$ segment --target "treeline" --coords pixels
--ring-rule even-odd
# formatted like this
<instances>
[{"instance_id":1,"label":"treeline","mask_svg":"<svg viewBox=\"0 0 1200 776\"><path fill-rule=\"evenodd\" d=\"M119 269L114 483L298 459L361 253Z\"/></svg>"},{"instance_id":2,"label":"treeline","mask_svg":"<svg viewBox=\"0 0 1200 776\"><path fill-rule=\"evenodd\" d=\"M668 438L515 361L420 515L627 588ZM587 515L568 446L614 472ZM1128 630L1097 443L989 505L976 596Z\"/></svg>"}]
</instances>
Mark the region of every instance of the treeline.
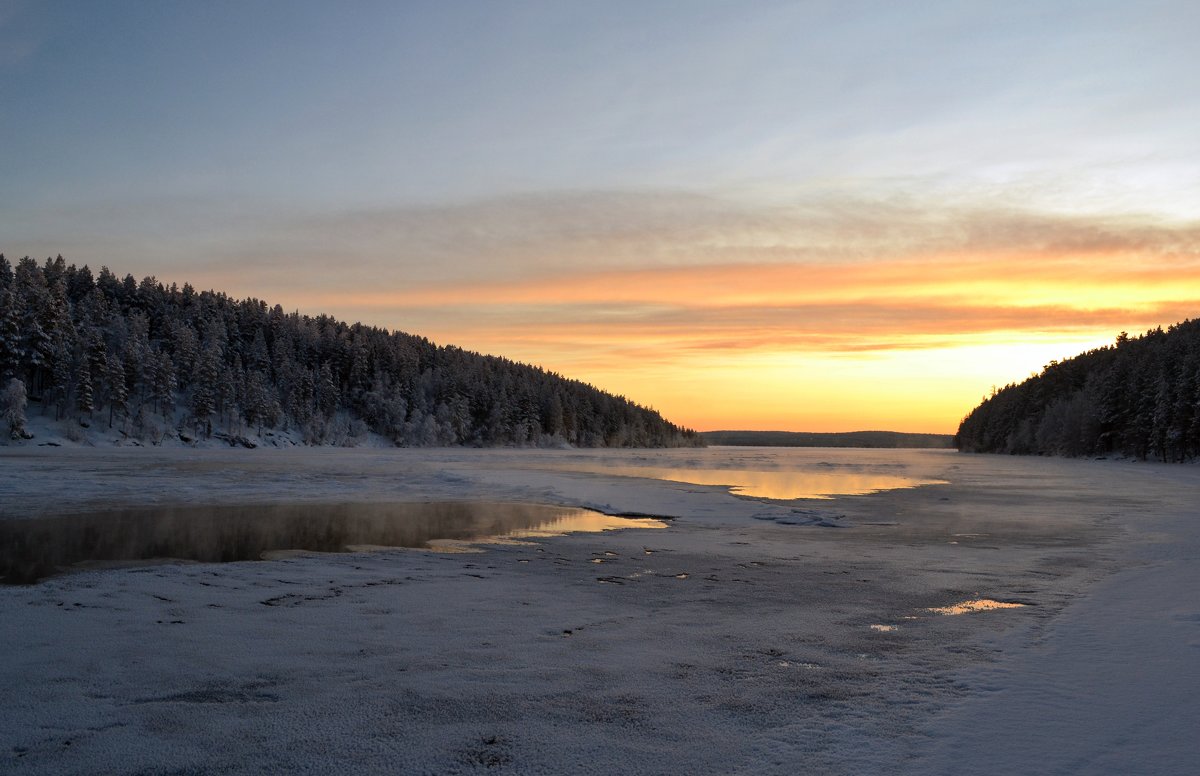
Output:
<instances>
[{"instance_id":1,"label":"treeline","mask_svg":"<svg viewBox=\"0 0 1200 776\"><path fill-rule=\"evenodd\" d=\"M535 367L434 344L418 336L292 312L256 299L235 300L222 293L160 283L154 278L119 278L103 266L97 274L56 257L40 265L27 257L12 265L0 254L0 393L4 414L16 434L24 398L57 419L106 424L153 443L173 434L185 440L206 435L260 433L270 429L298 432L306 444L350 443L372 431L399 445L486 445L673 446L703 444L697 434L669 423L656 411Z\"/></svg>"},{"instance_id":2,"label":"treeline","mask_svg":"<svg viewBox=\"0 0 1200 776\"><path fill-rule=\"evenodd\" d=\"M1114 345L1094 350L1061 362L1051 362L1042 372L1017 385L1009 385L994 393L962 421L955 442L962 451L1077 456L1112 454L1164 461L1186 461L1200 456L1200 320L1189 320L1164 330L1160 327L1134 339L1121 332Z\"/></svg>"},{"instance_id":3,"label":"treeline","mask_svg":"<svg viewBox=\"0 0 1200 776\"><path fill-rule=\"evenodd\" d=\"M754 431L726 430L700 433L706 443L713 445L746 446L805 447L860 448L953 448L954 437L947 434L909 433L885 431L867 431L826 433L816 432Z\"/></svg>"}]
</instances>

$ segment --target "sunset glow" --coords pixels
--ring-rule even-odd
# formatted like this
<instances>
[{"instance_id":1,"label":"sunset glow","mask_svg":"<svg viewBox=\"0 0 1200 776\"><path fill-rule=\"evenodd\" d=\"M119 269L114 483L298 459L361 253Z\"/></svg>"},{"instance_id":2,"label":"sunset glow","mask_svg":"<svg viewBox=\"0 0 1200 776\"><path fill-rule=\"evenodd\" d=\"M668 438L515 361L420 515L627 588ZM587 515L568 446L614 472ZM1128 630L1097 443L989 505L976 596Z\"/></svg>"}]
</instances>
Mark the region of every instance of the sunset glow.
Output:
<instances>
[{"instance_id":1,"label":"sunset glow","mask_svg":"<svg viewBox=\"0 0 1200 776\"><path fill-rule=\"evenodd\" d=\"M1119 330L1138 331L1195 314L1189 300L1200 299L1200 257L1154 259L1131 253L1090 255L1076 253L1057 257L997 254L978 258L946 256L845 264L742 264L592 272L486 283L436 284L393 292L330 292L300 299L306 308L333 310L378 322L403 318L408 329L473 350L503 354L601 385L667 411L677 421L701 428L784 428L822 431L884 427L905 431L948 430L991 388L1022 379L1050 362L1111 343Z\"/></svg>"},{"instance_id":2,"label":"sunset glow","mask_svg":"<svg viewBox=\"0 0 1200 776\"><path fill-rule=\"evenodd\" d=\"M191 6L155 16L134 4L68 4L71 13L18 2L0 7L0 72L8 89L0 129L6 184L0 195L0 250L10 257L62 254L70 262L259 299L310 315L327 314L537 365L654 407L673 421L699 429L953 431L961 417L994 387L1021 380L1049 362L1200 313L1200 158L1191 129L1200 124L1197 50L1185 34L1193 7L1169 2L1153 12L1109 1L1071 9L1028 3L969 9L947 2L902 9L881 2L828 14L806 4L585 5L517 3L494 9L369 2L353 16L320 3L260 3L229 18Z\"/></svg>"}]
</instances>

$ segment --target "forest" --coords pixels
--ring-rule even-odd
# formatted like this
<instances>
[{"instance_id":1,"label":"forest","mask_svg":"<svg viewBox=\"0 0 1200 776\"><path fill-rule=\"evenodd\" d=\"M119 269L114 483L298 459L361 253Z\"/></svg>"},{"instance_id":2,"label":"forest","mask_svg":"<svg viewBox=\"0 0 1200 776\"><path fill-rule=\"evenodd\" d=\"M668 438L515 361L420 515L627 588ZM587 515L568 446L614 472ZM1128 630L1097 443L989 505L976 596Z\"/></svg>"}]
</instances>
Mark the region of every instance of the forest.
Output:
<instances>
[{"instance_id":1,"label":"forest","mask_svg":"<svg viewBox=\"0 0 1200 776\"><path fill-rule=\"evenodd\" d=\"M1173 462L1191 460L1200 456L1200 320L1188 320L1165 329L1158 327L1132 339L1123 331L1112 344L1063 361L1049 363L1041 373L992 393L961 422L955 442L962 451L973 452L1075 456L1116 455Z\"/></svg>"},{"instance_id":2,"label":"forest","mask_svg":"<svg viewBox=\"0 0 1200 776\"><path fill-rule=\"evenodd\" d=\"M702 446L700 435L666 421L658 412L540 368L433 343L419 336L283 310L258 299L235 300L220 292L164 284L153 278L118 277L104 266L94 275L88 266L68 265L61 256L40 263L27 257L12 264L0 254L0 417L13 437L25 436L28 413L41 412L76 430L103 423L136 440L156 445L169 438L186 442L213 436L251 446L248 436L276 430L290 433L306 444L355 444L373 432L400 446Z\"/></svg>"}]
</instances>

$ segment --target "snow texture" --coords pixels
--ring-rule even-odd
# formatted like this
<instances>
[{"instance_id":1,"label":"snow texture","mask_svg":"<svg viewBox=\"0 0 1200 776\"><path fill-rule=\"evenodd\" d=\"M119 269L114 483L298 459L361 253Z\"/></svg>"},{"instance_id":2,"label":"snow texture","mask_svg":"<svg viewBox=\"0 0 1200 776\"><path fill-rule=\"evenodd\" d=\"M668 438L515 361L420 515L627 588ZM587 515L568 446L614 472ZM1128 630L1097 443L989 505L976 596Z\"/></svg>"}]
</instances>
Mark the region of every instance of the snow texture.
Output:
<instances>
[{"instance_id":1,"label":"snow texture","mask_svg":"<svg viewBox=\"0 0 1200 776\"><path fill-rule=\"evenodd\" d=\"M122 505L375 502L454 498L515 499L675 517L668 529L584 534L488 547L482 555L402 551L300 556L229 564L171 564L71 573L32 586L0 588L4 652L0 667L0 771L7 773L537 773L717 774L1195 773L1198 719L1200 468L1146 464L969 456L942 451L708 449L648 451L20 448L0 448L0 514L21 520ZM946 484L823 501L774 502L735 497L726 488L613 475L621 464L664 467L837 469L945 480ZM1025 602L1024 607L943 617L927 610L974 598Z\"/></svg>"}]
</instances>

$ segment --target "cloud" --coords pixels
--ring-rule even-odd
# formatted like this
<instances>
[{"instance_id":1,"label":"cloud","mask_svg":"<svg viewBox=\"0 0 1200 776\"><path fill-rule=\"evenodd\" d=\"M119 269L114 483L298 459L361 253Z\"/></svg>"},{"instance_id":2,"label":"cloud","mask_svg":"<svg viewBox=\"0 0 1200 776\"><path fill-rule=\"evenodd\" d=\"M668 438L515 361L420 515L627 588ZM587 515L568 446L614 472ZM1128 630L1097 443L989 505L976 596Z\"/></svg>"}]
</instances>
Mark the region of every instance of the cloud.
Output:
<instances>
[{"instance_id":1,"label":"cloud","mask_svg":"<svg viewBox=\"0 0 1200 776\"><path fill-rule=\"evenodd\" d=\"M313 282L343 290L454 287L476 283L523 283L606 271L665 270L728 265L846 265L948 258L970 261L1023 255L1096 257L1137 254L1139 260L1200 256L1200 224L1168 222L1147 216L1071 216L1030 212L984 203L970 206L889 195L872 198L818 190L785 196L759 191L723 193L658 190L609 190L513 195L469 202L365 209L335 213L297 213L278 206L239 200L238 205L195 199L119 202L13 215L2 223L13 242L41 246L33 254L60 252L65 246L90 264L134 262L130 271L169 276L184 272L265 286L302 288Z\"/></svg>"},{"instance_id":2,"label":"cloud","mask_svg":"<svg viewBox=\"0 0 1200 776\"><path fill-rule=\"evenodd\" d=\"M1047 252L1007 253L983 252L844 263L813 261L704 265L623 270L582 267L521 280L421 284L345 294L343 300L365 307L426 307L452 305L590 304L664 304L713 307L753 303L766 308L817 300L822 302L974 295L975 301L1002 300L1019 307L1037 303L1047 296L1061 297L1064 305L1084 308L1097 296L1119 297L1129 304L1163 296L1172 290L1200 287L1200 257L1189 253L1157 253L1140 252L1051 254Z\"/></svg>"},{"instance_id":3,"label":"cloud","mask_svg":"<svg viewBox=\"0 0 1200 776\"><path fill-rule=\"evenodd\" d=\"M522 310L481 311L470 317L458 309L442 309L422 320L430 327L451 338L478 338L482 332L489 340L578 347L621 346L636 343L681 353L704 351L815 351L861 353L877 350L920 350L965 344L998 337L1011 341L1102 331L1106 336L1122 329L1181 319L1195 313L1194 302L1166 302L1139 309L1111 308L1083 311L1068 307L976 307L930 303L906 304L812 305L765 307L684 308L653 310L638 307L615 314L611 308L541 306Z\"/></svg>"},{"instance_id":4,"label":"cloud","mask_svg":"<svg viewBox=\"0 0 1200 776\"><path fill-rule=\"evenodd\" d=\"M1200 226L1163 223L1149 218L1075 217L888 201L824 199L785 203L671 192L603 192L513 197L455 206L372 211L307 220L277 232L278 243L259 244L254 251L261 266L269 272L275 256L288 258L288 273L296 263L316 271L336 255L343 272L338 287L462 286L478 282L527 284L608 271L690 271L711 266L768 265L816 267L931 261L943 265L1025 256L1094 258L1137 255L1138 261L1200 256Z\"/></svg>"},{"instance_id":5,"label":"cloud","mask_svg":"<svg viewBox=\"0 0 1200 776\"><path fill-rule=\"evenodd\" d=\"M814 193L787 201L756 194L656 191L602 191L529 194L466 203L366 210L301 218L260 207L208 206L195 201L119 203L61 213L41 226L69 223L81 254L68 259L246 296L423 334L448 342L481 342L503 354L510 344L585 342L617 352L627 343L652 342L683 357L690 352L776 348L858 353L903 348L930 348L980 335L1024 336L1131 329L1197 314L1180 299L1200 298L1200 225L1139 217L1087 217L1025 212L1005 207L965 207L894 197L873 200ZM88 234L112 258L85 258ZM136 215L137 228L125 235L118 224Z\"/></svg>"}]
</instances>

